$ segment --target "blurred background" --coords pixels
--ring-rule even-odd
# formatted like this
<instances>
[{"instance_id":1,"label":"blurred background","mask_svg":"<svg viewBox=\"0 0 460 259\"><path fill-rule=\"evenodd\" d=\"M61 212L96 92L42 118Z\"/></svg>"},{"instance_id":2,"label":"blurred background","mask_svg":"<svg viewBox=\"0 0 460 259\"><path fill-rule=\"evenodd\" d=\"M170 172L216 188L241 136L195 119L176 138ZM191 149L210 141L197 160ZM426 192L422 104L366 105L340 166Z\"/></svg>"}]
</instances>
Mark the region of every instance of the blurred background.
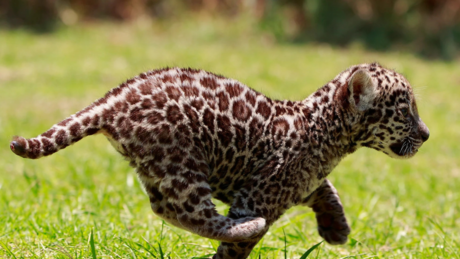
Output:
<instances>
[{"instance_id":1,"label":"blurred background","mask_svg":"<svg viewBox=\"0 0 460 259\"><path fill-rule=\"evenodd\" d=\"M383 0L379 1L365 0L41 0L1 0L0 5L0 17L1 25L8 28L24 27L39 32L48 32L63 24L70 25L80 22L93 22L103 20L109 20L121 22L147 17L159 20L171 20L191 13L226 17L230 20L246 15L252 16L256 22L258 27L282 42L302 43L307 42L323 42L340 46L346 46L352 44L361 44L367 48L375 50L402 49L409 50L428 58L454 59L458 54L460 43L460 0Z\"/></svg>"},{"instance_id":2,"label":"blurred background","mask_svg":"<svg viewBox=\"0 0 460 259\"><path fill-rule=\"evenodd\" d=\"M460 0L116 0L0 0L0 258L188 258L215 253L218 243L165 224L153 213L133 171L103 136L91 136L51 156L37 160L26 160L14 155L8 148L12 136L34 137L50 128L55 123L80 110L125 80L147 70L170 66L200 68L238 80L272 98L302 100L353 64L377 62L404 75L414 88L420 116L430 129L431 135L415 157L408 160L396 160L374 150L363 148L345 158L328 178L337 187L352 230L348 244L341 246L320 245L308 258L460 258L460 65ZM296 206L279 219L251 254L251 258L298 258L321 239L317 233L314 213L309 209ZM216 201L220 213L226 213L227 207Z\"/></svg>"}]
</instances>

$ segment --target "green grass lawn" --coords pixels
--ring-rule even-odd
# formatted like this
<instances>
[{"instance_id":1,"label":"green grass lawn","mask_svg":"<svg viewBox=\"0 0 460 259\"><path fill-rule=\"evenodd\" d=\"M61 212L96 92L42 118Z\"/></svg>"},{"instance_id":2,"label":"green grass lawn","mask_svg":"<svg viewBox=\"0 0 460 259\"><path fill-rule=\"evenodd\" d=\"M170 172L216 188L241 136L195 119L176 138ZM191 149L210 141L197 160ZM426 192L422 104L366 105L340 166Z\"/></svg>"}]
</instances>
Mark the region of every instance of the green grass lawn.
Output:
<instances>
[{"instance_id":1,"label":"green grass lawn","mask_svg":"<svg viewBox=\"0 0 460 259\"><path fill-rule=\"evenodd\" d=\"M270 36L258 31L250 21L201 19L162 23L143 21L131 24L91 24L61 29L51 34L33 34L23 31L0 31L0 258L168 258L188 258L212 254L218 243L165 224L151 212L148 199L141 189L133 171L102 136L90 137L52 156L37 160L26 160L16 156L9 150L9 141L13 135L33 137L43 132L55 123L86 106L126 79L146 70L168 66L197 67L234 78L273 98L301 100L352 64L377 61L404 74L417 91L419 112L431 131L430 139L411 160L395 160L373 150L362 149L345 159L329 177L340 193L352 230L349 243L341 246L320 245L308 258L460 258L460 63L429 62L404 53L370 53L357 46L347 50L321 45L276 44ZM272 228L251 254L252 258L298 258L309 248L321 241L317 231L313 212L307 208L297 207L288 211ZM219 203L219 210L224 214L228 207Z\"/></svg>"}]
</instances>

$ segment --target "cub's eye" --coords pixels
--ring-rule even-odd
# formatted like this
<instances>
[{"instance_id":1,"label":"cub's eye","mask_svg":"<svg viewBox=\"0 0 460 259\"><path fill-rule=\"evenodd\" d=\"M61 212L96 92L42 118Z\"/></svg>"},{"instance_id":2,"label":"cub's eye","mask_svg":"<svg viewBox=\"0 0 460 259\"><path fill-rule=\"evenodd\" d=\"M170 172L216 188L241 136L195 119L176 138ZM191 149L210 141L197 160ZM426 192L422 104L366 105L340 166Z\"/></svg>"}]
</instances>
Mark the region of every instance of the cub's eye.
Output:
<instances>
[{"instance_id":1,"label":"cub's eye","mask_svg":"<svg viewBox=\"0 0 460 259\"><path fill-rule=\"evenodd\" d=\"M409 113L408 108L401 108L400 111L403 116L406 117L408 116L408 111Z\"/></svg>"}]
</instances>

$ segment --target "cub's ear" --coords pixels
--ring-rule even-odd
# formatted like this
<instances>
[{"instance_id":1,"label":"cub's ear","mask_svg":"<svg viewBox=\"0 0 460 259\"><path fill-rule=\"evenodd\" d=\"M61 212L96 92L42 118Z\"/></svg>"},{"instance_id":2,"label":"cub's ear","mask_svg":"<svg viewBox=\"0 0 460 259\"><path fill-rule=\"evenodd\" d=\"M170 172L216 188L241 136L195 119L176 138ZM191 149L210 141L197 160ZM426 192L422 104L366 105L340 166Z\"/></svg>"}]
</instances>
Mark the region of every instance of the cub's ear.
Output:
<instances>
[{"instance_id":1,"label":"cub's ear","mask_svg":"<svg viewBox=\"0 0 460 259\"><path fill-rule=\"evenodd\" d=\"M348 82L348 92L349 94L348 99L350 104L360 111L366 110L370 107L374 100L375 96L375 86L369 74L365 70L360 69L355 72L351 77Z\"/></svg>"}]
</instances>

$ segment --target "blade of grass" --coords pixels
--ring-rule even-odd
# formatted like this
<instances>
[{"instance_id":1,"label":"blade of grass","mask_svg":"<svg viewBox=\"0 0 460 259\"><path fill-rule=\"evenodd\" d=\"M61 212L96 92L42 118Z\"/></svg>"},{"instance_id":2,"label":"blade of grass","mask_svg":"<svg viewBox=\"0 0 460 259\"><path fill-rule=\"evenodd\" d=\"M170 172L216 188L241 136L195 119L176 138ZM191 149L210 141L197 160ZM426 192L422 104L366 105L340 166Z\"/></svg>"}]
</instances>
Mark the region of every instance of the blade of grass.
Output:
<instances>
[{"instance_id":1,"label":"blade of grass","mask_svg":"<svg viewBox=\"0 0 460 259\"><path fill-rule=\"evenodd\" d=\"M93 259L97 259L95 246L94 241L93 234L93 230L91 230L89 238L89 241L91 249L92 257Z\"/></svg>"},{"instance_id":2,"label":"blade of grass","mask_svg":"<svg viewBox=\"0 0 460 259\"><path fill-rule=\"evenodd\" d=\"M283 227L284 241L284 258L287 259L287 245L286 236L284 228Z\"/></svg>"},{"instance_id":3,"label":"blade of grass","mask_svg":"<svg viewBox=\"0 0 460 259\"><path fill-rule=\"evenodd\" d=\"M162 259L166 258L164 256L164 254L162 250L161 243L158 243L159 252L160 254L160 258Z\"/></svg>"},{"instance_id":4,"label":"blade of grass","mask_svg":"<svg viewBox=\"0 0 460 259\"><path fill-rule=\"evenodd\" d=\"M156 258L155 254L146 247L141 244L142 243L134 242L135 244L141 248L142 248L153 257Z\"/></svg>"},{"instance_id":5,"label":"blade of grass","mask_svg":"<svg viewBox=\"0 0 460 259\"><path fill-rule=\"evenodd\" d=\"M313 251L325 241L322 241L314 245L303 254L300 258L300 259L304 259L308 257L311 253Z\"/></svg>"},{"instance_id":6,"label":"blade of grass","mask_svg":"<svg viewBox=\"0 0 460 259\"><path fill-rule=\"evenodd\" d=\"M73 259L73 258L66 249L58 244L52 244L57 247L57 248L50 246L48 246L48 248L53 250L56 251L60 252L68 257L68 258Z\"/></svg>"},{"instance_id":7,"label":"blade of grass","mask_svg":"<svg viewBox=\"0 0 460 259\"><path fill-rule=\"evenodd\" d=\"M16 259L17 258L14 254L9 248L7 245L0 241L0 245L5 249L7 253L11 255L12 257Z\"/></svg>"}]
</instances>

